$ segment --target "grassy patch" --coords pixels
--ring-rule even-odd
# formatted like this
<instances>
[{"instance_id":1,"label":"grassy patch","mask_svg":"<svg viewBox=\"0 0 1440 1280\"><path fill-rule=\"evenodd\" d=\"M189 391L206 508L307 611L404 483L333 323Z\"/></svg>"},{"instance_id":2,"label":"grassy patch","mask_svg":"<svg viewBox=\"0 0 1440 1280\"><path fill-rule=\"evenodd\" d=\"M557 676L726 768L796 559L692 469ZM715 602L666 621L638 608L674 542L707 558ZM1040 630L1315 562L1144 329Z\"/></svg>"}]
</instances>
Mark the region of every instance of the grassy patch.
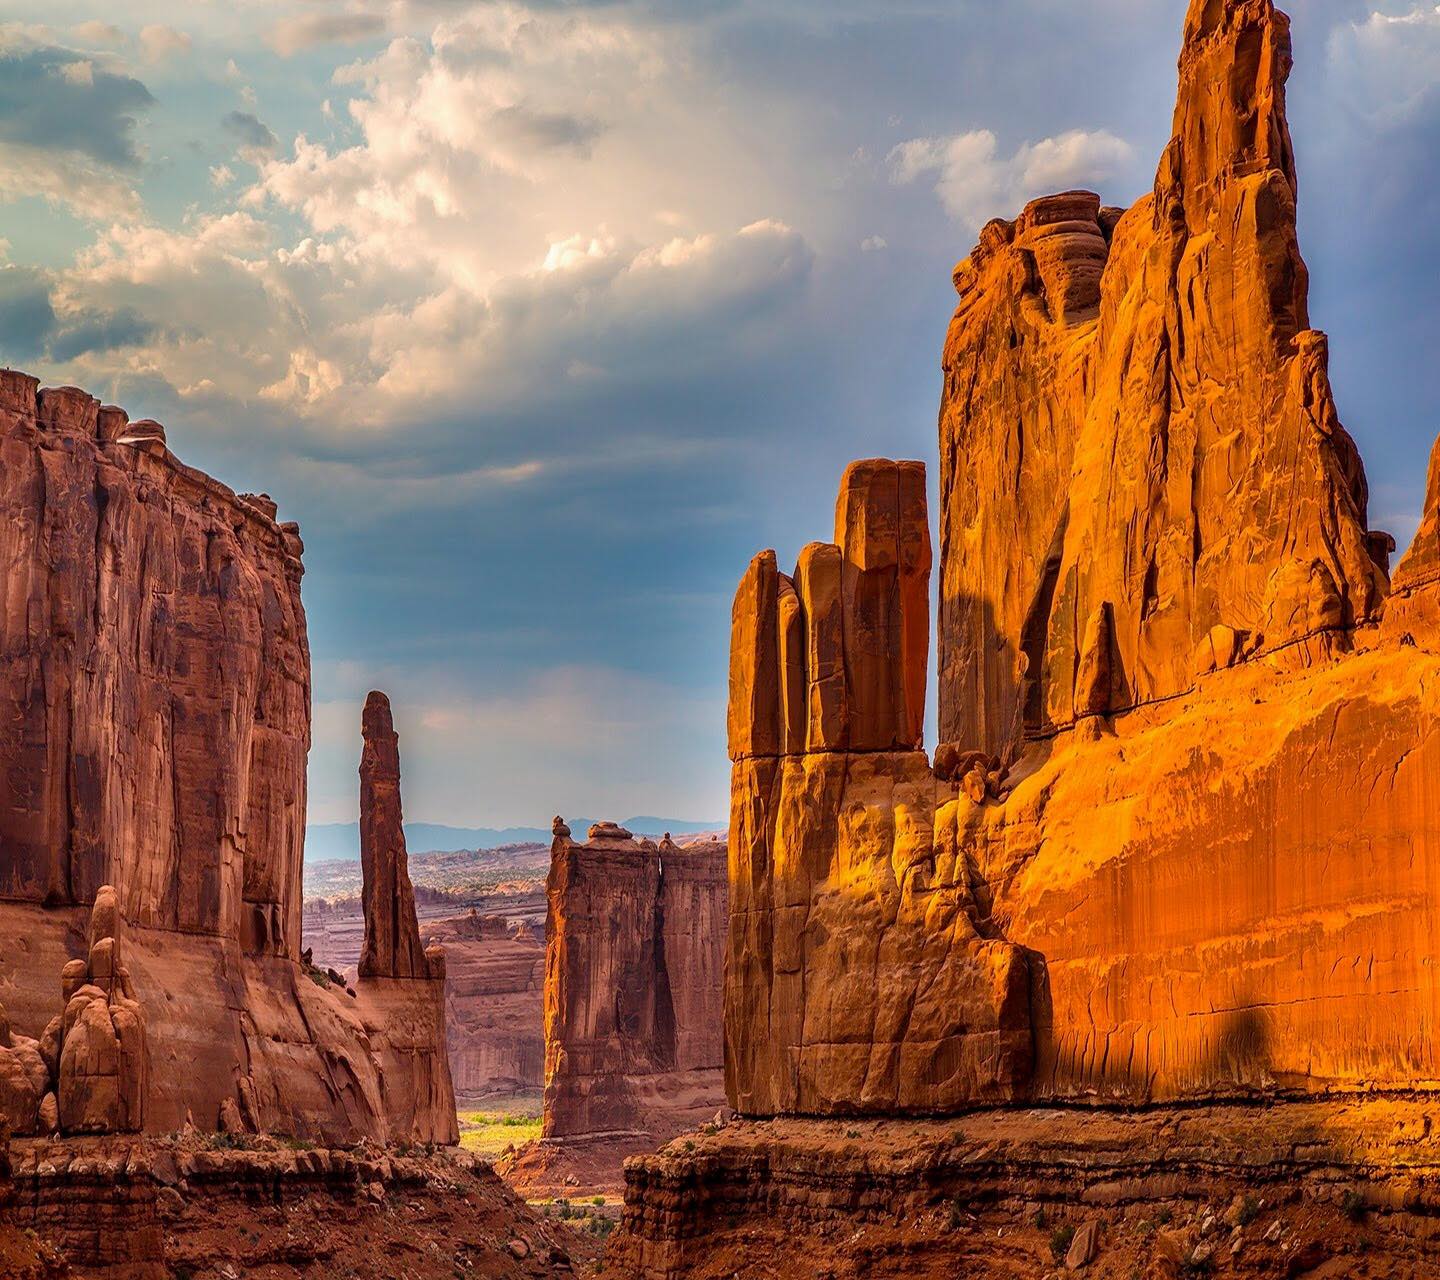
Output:
<instances>
[{"instance_id":1,"label":"grassy patch","mask_svg":"<svg viewBox=\"0 0 1440 1280\"><path fill-rule=\"evenodd\" d=\"M463 1110L458 1113L461 1132L460 1139L462 1147L486 1159L495 1160L510 1146L518 1147L541 1136L542 1116L538 1108L507 1111L481 1110Z\"/></svg>"}]
</instances>

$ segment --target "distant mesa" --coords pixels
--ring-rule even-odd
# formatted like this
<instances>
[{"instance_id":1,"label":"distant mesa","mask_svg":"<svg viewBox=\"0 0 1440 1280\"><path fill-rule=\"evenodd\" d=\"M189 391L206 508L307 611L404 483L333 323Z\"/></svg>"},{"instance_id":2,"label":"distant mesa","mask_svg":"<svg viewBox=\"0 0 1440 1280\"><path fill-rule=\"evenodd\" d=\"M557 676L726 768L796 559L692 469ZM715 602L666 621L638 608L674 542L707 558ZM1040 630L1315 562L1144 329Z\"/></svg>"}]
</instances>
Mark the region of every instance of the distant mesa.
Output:
<instances>
[{"instance_id":1,"label":"distant mesa","mask_svg":"<svg viewBox=\"0 0 1440 1280\"><path fill-rule=\"evenodd\" d=\"M468 828L420 822L405 823L404 832L410 854L496 849L518 844L549 844L553 835L552 827ZM359 860L360 855L360 828L358 823L309 825L305 837L305 859L308 864L329 861ZM723 819L708 822L669 818L642 816L627 819L617 825L634 833L656 839L667 831L675 835L686 836L723 833L728 825ZM569 820L575 830L586 831L595 821L584 817Z\"/></svg>"}]
</instances>

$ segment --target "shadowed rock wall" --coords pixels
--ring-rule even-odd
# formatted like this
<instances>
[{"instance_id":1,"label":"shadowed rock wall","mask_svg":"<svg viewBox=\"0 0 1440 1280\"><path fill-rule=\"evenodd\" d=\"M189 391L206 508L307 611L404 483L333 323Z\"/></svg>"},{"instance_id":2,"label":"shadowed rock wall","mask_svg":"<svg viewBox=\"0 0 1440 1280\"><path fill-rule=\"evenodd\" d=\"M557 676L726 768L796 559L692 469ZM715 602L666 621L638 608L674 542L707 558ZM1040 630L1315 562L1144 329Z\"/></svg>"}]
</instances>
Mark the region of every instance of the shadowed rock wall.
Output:
<instances>
[{"instance_id":1,"label":"shadowed rock wall","mask_svg":"<svg viewBox=\"0 0 1440 1280\"><path fill-rule=\"evenodd\" d=\"M587 843L573 842L568 827L557 819L549 880L545 996L545 1138L567 1138L641 1130L669 1135L710 1117L723 1102L721 1018L727 893L724 848L710 843L680 848L667 838L658 846L608 823L591 826Z\"/></svg>"},{"instance_id":2,"label":"shadowed rock wall","mask_svg":"<svg viewBox=\"0 0 1440 1280\"><path fill-rule=\"evenodd\" d=\"M24 374L0 370L0 663L0 980L11 1042L23 1057L76 993L61 986L77 964L104 1000L90 999L72 1072L59 1063L61 1123L95 1129L85 1098L115 1091L112 1041L124 1048L132 998L144 1018L144 1061L125 1067L148 1083L116 1112L120 1126L165 1131L222 1124L336 1141L393 1136L427 1138L453 1130L455 1117L438 1114L423 1050L439 1042L436 1016L408 1007L396 991L354 1001L312 983L298 962L310 687L298 528L275 522L276 506L266 496L240 495L176 460L158 423L137 421L73 388L44 389ZM114 955L95 953L90 909L105 885L114 886ZM122 921L128 989L114 996L110 985ZM75 1124L64 1116L66 1079L74 1081ZM26 1127L53 1127L26 1115Z\"/></svg>"},{"instance_id":3,"label":"shadowed rock wall","mask_svg":"<svg viewBox=\"0 0 1440 1280\"><path fill-rule=\"evenodd\" d=\"M447 974L446 1022L449 1056L457 1095L472 1096L540 1089L544 1082L544 998L545 946L531 931L511 932L504 917L472 914L426 925L427 934L445 947Z\"/></svg>"}]
</instances>

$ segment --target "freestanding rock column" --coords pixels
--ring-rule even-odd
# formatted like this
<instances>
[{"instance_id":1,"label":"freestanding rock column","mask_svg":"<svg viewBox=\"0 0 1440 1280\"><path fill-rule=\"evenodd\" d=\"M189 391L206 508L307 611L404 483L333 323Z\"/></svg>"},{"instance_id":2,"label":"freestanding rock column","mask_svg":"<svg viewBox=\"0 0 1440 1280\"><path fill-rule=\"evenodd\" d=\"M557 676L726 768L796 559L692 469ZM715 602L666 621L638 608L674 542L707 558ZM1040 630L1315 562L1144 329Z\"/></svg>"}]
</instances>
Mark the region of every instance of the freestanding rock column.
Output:
<instances>
[{"instance_id":1,"label":"freestanding rock column","mask_svg":"<svg viewBox=\"0 0 1440 1280\"><path fill-rule=\"evenodd\" d=\"M723 1101L721 1031L723 954L727 901L725 848L711 842L680 848L667 837L658 846L608 822L593 824L584 843L572 841L569 827L557 817L547 887L548 906L545 999L546 1081L543 1136L552 1139L645 1132L657 1140L708 1119Z\"/></svg>"},{"instance_id":2,"label":"freestanding rock column","mask_svg":"<svg viewBox=\"0 0 1440 1280\"><path fill-rule=\"evenodd\" d=\"M368 695L363 715L364 746L361 762L360 824L365 938L358 966L359 977L431 977L431 968L420 939L403 829L398 741L387 696L377 690Z\"/></svg>"}]
</instances>

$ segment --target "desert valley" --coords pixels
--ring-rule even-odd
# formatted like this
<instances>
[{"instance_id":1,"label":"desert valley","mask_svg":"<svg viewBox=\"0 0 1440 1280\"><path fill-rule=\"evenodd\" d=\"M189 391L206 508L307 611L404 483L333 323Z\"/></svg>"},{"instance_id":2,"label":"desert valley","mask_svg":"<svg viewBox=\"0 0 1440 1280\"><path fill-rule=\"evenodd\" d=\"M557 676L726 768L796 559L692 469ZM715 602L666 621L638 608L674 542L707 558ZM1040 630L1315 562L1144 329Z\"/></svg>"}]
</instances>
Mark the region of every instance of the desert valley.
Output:
<instances>
[{"instance_id":1,"label":"desert valley","mask_svg":"<svg viewBox=\"0 0 1440 1280\"><path fill-rule=\"evenodd\" d=\"M11 369L0 374L0 1276L7 1280L358 1280L592 1276L620 1280L1287 1277L1440 1277L1440 984L1440 442L1430 461L1424 511L1408 550L1371 523L1366 469L1334 403L1327 336L1312 327L1286 91L1293 60L1289 19L1268 0L1191 0L1182 30L1176 110L1151 191L1127 209L1074 189L997 210L953 275L956 310L935 345L943 375L936 454L923 459L860 458L839 474L834 522L787 567L771 549L736 567L728 666L729 830L556 815L536 836L482 849L409 848L403 791L424 776L386 692L370 691L352 735L359 757L357 858L305 858L316 707L300 530L267 494L242 494L179 459L185 432Z\"/></svg>"}]
</instances>

